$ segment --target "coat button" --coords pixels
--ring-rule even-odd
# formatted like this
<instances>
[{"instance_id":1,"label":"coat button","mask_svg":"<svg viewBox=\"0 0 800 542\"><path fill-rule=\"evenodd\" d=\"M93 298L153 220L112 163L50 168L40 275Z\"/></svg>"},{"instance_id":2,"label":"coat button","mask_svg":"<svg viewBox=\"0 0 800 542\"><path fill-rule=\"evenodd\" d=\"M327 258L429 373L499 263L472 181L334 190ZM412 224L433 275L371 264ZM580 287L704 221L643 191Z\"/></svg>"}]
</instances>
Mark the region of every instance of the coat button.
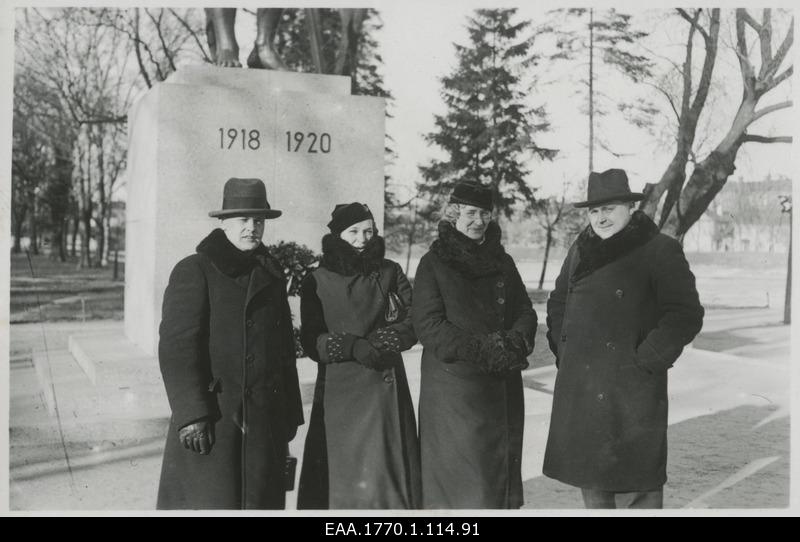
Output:
<instances>
[{"instance_id":1,"label":"coat button","mask_svg":"<svg viewBox=\"0 0 800 542\"><path fill-rule=\"evenodd\" d=\"M574 287L570 286L568 289L568 293L573 293L574 291Z\"/></svg>"},{"instance_id":2,"label":"coat button","mask_svg":"<svg viewBox=\"0 0 800 542\"><path fill-rule=\"evenodd\" d=\"M251 397L252 393L252 389L248 387L244 389L244 396L247 397Z\"/></svg>"},{"instance_id":3,"label":"coat button","mask_svg":"<svg viewBox=\"0 0 800 542\"><path fill-rule=\"evenodd\" d=\"M505 303L505 299L503 298L498 298L497 301L497 303L502 305L503 304Z\"/></svg>"},{"instance_id":4,"label":"coat button","mask_svg":"<svg viewBox=\"0 0 800 542\"><path fill-rule=\"evenodd\" d=\"M600 401L604 400L605 397L603 393L599 393L598 395L597 393L597 400Z\"/></svg>"},{"instance_id":5,"label":"coat button","mask_svg":"<svg viewBox=\"0 0 800 542\"><path fill-rule=\"evenodd\" d=\"M497 287L499 288L503 288L504 286L504 282L502 281L498 281L496 284Z\"/></svg>"},{"instance_id":6,"label":"coat button","mask_svg":"<svg viewBox=\"0 0 800 542\"><path fill-rule=\"evenodd\" d=\"M383 380L388 384L390 384L394 382L394 377L390 374L386 374L385 376L384 374Z\"/></svg>"},{"instance_id":7,"label":"coat button","mask_svg":"<svg viewBox=\"0 0 800 542\"><path fill-rule=\"evenodd\" d=\"M566 342L567 338L567 336L566 334L562 334L561 337L561 342Z\"/></svg>"},{"instance_id":8,"label":"coat button","mask_svg":"<svg viewBox=\"0 0 800 542\"><path fill-rule=\"evenodd\" d=\"M619 289L617 289L615 293L615 294L618 298L622 298L624 294L623 290Z\"/></svg>"},{"instance_id":9,"label":"coat button","mask_svg":"<svg viewBox=\"0 0 800 542\"><path fill-rule=\"evenodd\" d=\"M254 355L252 354L248 354L245 358L245 359L248 364L252 364L254 360Z\"/></svg>"},{"instance_id":10,"label":"coat button","mask_svg":"<svg viewBox=\"0 0 800 542\"><path fill-rule=\"evenodd\" d=\"M249 319L245 322L246 327L251 328L254 324L253 320Z\"/></svg>"},{"instance_id":11,"label":"coat button","mask_svg":"<svg viewBox=\"0 0 800 542\"><path fill-rule=\"evenodd\" d=\"M612 342L608 342L606 345L607 348L611 350L615 350L615 344Z\"/></svg>"}]
</instances>

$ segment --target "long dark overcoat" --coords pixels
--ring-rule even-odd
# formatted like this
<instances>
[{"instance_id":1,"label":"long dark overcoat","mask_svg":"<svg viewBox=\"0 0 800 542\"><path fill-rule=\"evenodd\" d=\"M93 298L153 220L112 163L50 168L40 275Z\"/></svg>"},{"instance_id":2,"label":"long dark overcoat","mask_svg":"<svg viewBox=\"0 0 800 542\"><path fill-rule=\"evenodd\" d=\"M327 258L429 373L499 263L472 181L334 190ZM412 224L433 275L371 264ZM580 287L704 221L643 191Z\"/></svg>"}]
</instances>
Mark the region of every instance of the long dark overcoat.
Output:
<instances>
[{"instance_id":1,"label":"long dark overcoat","mask_svg":"<svg viewBox=\"0 0 800 542\"><path fill-rule=\"evenodd\" d=\"M411 286L397 263L384 259L382 238L374 237L368 250L374 253L374 268L368 273L356 271L352 260L347 266L340 260L348 260L347 253L355 258L355 252L343 241L328 235L323 240L324 259L321 266L305 279L301 291L302 342L307 354L319 364L309 429L305 444L298 498L298 509L411 509L419 507L420 495L419 449L413 405L401 353L416 343L409 312L412 301ZM332 338L338 346L359 337L365 338L378 329L389 330L396 334L398 351L386 353L387 368L380 370L368 368L351 358L331 360L327 352ZM390 324L385 320L387 296L391 291L397 295L405 308L405 315Z\"/></svg>"},{"instance_id":2,"label":"long dark overcoat","mask_svg":"<svg viewBox=\"0 0 800 542\"><path fill-rule=\"evenodd\" d=\"M222 230L215 230L198 246L197 253L180 261L173 270L164 296L159 345L159 361L172 413L164 455L158 497L158 509L283 509L285 497L283 475L288 441L304 421L294 354L293 334L284 278L280 265L262 246L256 251L257 257L248 258L228 241ZM209 455L201 455L184 448L177 438L179 428L201 418L213 419L216 441Z\"/></svg>"},{"instance_id":3,"label":"long dark overcoat","mask_svg":"<svg viewBox=\"0 0 800 542\"><path fill-rule=\"evenodd\" d=\"M593 234L587 229L570 249L548 301L548 337L558 365L550 427L543 468L545 475L577 487L621 492L659 489L666 482L667 441L667 371L701 328L704 311L699 301L694 279L679 241L660 233L649 218L637 211L628 229L617 239L592 252L593 260L581 262L581 247Z\"/></svg>"},{"instance_id":4,"label":"long dark overcoat","mask_svg":"<svg viewBox=\"0 0 800 542\"><path fill-rule=\"evenodd\" d=\"M428 509L489 509L518 508L523 504L521 466L524 407L521 374L518 370L499 375L482 373L477 366L457 356L459 346L474 337L501 330L518 330L532 346L538 319L512 258L499 248L495 269L470 269L470 261L481 248L464 247L471 242L443 222L437 244L422 257L416 272L414 287L413 323L423 347L419 415L423 489L423 506ZM500 230L493 221L488 231L486 243L499 245Z\"/></svg>"}]
</instances>

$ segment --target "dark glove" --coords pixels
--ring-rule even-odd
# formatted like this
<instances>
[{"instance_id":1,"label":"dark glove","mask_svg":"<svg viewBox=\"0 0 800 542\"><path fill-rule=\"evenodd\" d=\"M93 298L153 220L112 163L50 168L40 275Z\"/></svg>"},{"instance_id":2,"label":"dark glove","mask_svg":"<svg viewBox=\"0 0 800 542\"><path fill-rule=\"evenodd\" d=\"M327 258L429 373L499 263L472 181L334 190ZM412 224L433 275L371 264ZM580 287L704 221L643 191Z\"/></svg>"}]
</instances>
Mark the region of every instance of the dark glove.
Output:
<instances>
[{"instance_id":1,"label":"dark glove","mask_svg":"<svg viewBox=\"0 0 800 542\"><path fill-rule=\"evenodd\" d=\"M204 419L187 425L179 429L178 434L179 440L185 448L204 455L208 455L215 441L213 424Z\"/></svg>"},{"instance_id":2,"label":"dark glove","mask_svg":"<svg viewBox=\"0 0 800 542\"><path fill-rule=\"evenodd\" d=\"M491 333L481 338L480 353L477 365L484 372L488 374L499 374L527 368L528 364L524 356L520 356L520 354L509 348L510 343L504 331Z\"/></svg>"},{"instance_id":3,"label":"dark glove","mask_svg":"<svg viewBox=\"0 0 800 542\"><path fill-rule=\"evenodd\" d=\"M375 370L384 370L381 361L381 352L371 344L367 339L360 338L355 341L353 348L353 355L356 361L368 368Z\"/></svg>"},{"instance_id":4,"label":"dark glove","mask_svg":"<svg viewBox=\"0 0 800 542\"><path fill-rule=\"evenodd\" d=\"M367 340L376 348L382 352L392 352L397 353L401 352L401 347L400 334L395 328L383 327L374 331L367 336Z\"/></svg>"},{"instance_id":5,"label":"dark glove","mask_svg":"<svg viewBox=\"0 0 800 542\"><path fill-rule=\"evenodd\" d=\"M506 350L518 358L519 361L524 362L523 370L528 367L527 356L533 351L524 337L523 334L515 330L505 332L504 342Z\"/></svg>"}]
</instances>

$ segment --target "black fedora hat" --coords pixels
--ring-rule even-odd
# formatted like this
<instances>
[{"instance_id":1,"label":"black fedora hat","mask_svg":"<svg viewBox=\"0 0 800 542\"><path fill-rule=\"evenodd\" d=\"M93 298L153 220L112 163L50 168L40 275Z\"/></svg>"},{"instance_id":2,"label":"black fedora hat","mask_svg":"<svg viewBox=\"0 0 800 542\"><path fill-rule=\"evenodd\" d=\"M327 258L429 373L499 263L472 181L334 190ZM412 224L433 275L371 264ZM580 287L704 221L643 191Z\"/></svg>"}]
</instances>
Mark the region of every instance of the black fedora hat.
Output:
<instances>
[{"instance_id":1,"label":"black fedora hat","mask_svg":"<svg viewBox=\"0 0 800 542\"><path fill-rule=\"evenodd\" d=\"M469 180L470 181L461 181L457 182L450 197L449 202L470 205L483 209L491 211L493 206L492 203L492 193L490 188L478 182Z\"/></svg>"},{"instance_id":2,"label":"black fedora hat","mask_svg":"<svg viewBox=\"0 0 800 542\"><path fill-rule=\"evenodd\" d=\"M268 219L279 217L283 211L271 209L266 196L266 189L262 180L255 178L231 178L224 184L223 195L223 202L221 210L208 212L210 217L225 218L237 216L262 216Z\"/></svg>"},{"instance_id":3,"label":"black fedora hat","mask_svg":"<svg viewBox=\"0 0 800 542\"><path fill-rule=\"evenodd\" d=\"M601 173L591 172L588 179L587 200L582 202L574 203L573 206L577 208L594 206L615 201L626 202L639 201L644 198L644 194L631 192L625 171L621 169L609 169Z\"/></svg>"}]
</instances>

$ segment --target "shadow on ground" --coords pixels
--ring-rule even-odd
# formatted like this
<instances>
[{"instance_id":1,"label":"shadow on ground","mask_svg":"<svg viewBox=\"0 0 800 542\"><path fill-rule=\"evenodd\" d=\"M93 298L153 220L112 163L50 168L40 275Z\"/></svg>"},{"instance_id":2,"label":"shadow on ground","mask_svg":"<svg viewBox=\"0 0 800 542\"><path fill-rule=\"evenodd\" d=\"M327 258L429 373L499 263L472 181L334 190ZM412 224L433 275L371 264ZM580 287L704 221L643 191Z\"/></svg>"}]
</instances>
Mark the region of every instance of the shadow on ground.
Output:
<instances>
[{"instance_id":1,"label":"shadow on ground","mask_svg":"<svg viewBox=\"0 0 800 542\"><path fill-rule=\"evenodd\" d=\"M669 441L668 477L664 497L665 508L783 508L789 506L790 466L790 422L787 416L767 419L775 413L778 407L770 405L764 407L744 406L706 416L702 416L670 426L668 435ZM582 509L583 505L578 489L542 476L524 481L525 508L538 509Z\"/></svg>"}]
</instances>

